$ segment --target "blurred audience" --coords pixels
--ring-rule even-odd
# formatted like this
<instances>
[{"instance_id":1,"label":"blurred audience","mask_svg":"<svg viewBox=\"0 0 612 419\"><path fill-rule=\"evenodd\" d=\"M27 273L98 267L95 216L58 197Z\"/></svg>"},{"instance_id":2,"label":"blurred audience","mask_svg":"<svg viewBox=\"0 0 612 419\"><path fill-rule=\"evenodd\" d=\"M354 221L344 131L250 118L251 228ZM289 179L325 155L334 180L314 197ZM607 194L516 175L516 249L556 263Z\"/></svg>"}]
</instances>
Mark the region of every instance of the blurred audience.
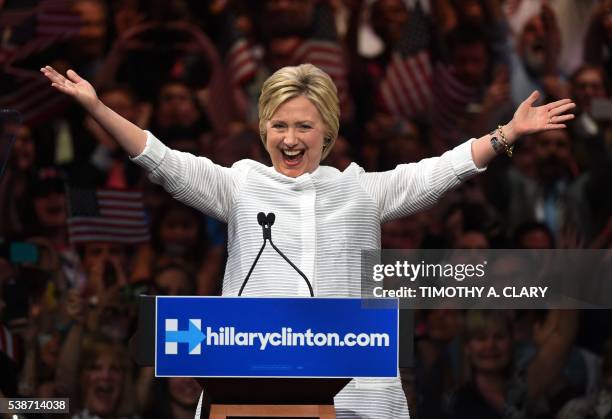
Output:
<instances>
[{"instance_id":1,"label":"blurred audience","mask_svg":"<svg viewBox=\"0 0 612 419\"><path fill-rule=\"evenodd\" d=\"M73 68L92 81L106 105L177 150L209 158L227 168L243 158L269 164L258 135L257 102L262 81L280 66L311 62L329 73L338 87L342 110L341 134L325 163L342 171L354 162L368 171L383 171L439 154L468 138L489 132L512 117L511 110L537 88L547 101L569 96L577 103L576 118L565 131L550 131L519 140L512 160L500 157L482 174L447 195L430 210L382 225L381 246L390 249L531 249L577 248L608 249L612 247L612 195L608 192L612 171L612 105L610 80L612 69L612 0L326 0L204 1L76 0L52 3L63 17L62 27L48 25L36 0L18 9L30 19L4 19L0 48L0 107L18 108L24 121L17 133L0 185L0 396L71 397L74 418L192 417L200 386L190 378L155 379L151 368L135 368L125 348L135 326L138 295L220 295L225 255L226 226L176 202L144 176L95 121L39 83L37 68L49 63L61 71ZM415 367L402 372L413 418L611 418L612 395L609 311L576 312L551 310L474 311L442 309L416 311ZM76 237L79 217L109 218L103 203L86 194L75 201L73 191L124 191L142 211L141 237L119 229L119 237ZM511 252L492 269L515 277L516 259ZM9 13L17 2L0 2Z\"/></svg>"}]
</instances>

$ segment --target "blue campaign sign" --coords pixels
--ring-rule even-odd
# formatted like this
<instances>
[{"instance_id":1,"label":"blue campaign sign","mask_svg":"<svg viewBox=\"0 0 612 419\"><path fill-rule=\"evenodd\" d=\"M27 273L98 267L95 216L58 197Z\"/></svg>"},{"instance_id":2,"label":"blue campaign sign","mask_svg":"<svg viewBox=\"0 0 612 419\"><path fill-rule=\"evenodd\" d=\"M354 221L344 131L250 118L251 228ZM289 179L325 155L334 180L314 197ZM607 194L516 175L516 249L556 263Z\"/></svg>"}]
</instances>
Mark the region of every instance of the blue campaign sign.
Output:
<instances>
[{"instance_id":1,"label":"blue campaign sign","mask_svg":"<svg viewBox=\"0 0 612 419\"><path fill-rule=\"evenodd\" d=\"M398 300L379 300L380 304L375 308L363 308L361 299L323 298L167 297L156 297L156 376L235 377L398 377Z\"/></svg>"}]
</instances>

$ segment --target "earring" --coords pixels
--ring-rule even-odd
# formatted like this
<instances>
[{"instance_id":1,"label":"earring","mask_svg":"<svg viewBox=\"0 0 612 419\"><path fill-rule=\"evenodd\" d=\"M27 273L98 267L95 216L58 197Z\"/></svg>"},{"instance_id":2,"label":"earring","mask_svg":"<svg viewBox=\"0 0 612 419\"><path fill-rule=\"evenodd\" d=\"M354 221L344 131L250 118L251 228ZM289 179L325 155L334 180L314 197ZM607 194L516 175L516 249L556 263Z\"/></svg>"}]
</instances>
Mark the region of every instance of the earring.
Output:
<instances>
[{"instance_id":1,"label":"earring","mask_svg":"<svg viewBox=\"0 0 612 419\"><path fill-rule=\"evenodd\" d=\"M331 140L327 138L324 139L323 150L324 150L328 147L331 142Z\"/></svg>"}]
</instances>

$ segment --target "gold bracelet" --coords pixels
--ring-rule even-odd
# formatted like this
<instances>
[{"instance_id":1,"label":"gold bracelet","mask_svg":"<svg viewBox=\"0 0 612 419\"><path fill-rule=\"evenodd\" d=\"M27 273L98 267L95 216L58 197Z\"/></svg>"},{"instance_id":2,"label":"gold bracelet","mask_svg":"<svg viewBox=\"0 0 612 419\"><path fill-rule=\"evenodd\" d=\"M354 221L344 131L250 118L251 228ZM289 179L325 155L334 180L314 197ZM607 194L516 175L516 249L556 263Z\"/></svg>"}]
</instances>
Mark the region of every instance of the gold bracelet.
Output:
<instances>
[{"instance_id":1,"label":"gold bracelet","mask_svg":"<svg viewBox=\"0 0 612 419\"><path fill-rule=\"evenodd\" d=\"M500 124L497 129L498 133L499 131L500 140L502 143L505 149L505 151L508 157L512 157L514 148L514 145L509 145L504 134L502 128L504 127Z\"/></svg>"}]
</instances>

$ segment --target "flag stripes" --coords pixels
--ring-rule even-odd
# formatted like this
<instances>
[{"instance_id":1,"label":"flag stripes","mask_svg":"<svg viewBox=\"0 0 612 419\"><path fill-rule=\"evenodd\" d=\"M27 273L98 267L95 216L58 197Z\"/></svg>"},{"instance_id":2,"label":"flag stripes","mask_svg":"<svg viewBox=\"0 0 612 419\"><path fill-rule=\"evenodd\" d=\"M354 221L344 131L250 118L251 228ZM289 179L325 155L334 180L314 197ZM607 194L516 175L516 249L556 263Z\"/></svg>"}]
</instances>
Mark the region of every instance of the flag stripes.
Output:
<instances>
[{"instance_id":1,"label":"flag stripes","mask_svg":"<svg viewBox=\"0 0 612 419\"><path fill-rule=\"evenodd\" d=\"M91 241L102 241L126 243L141 243L149 240L149 229L141 193L132 191L79 189L71 189L69 193L70 205L70 216L68 220L69 237L72 243L79 243Z\"/></svg>"}]
</instances>

